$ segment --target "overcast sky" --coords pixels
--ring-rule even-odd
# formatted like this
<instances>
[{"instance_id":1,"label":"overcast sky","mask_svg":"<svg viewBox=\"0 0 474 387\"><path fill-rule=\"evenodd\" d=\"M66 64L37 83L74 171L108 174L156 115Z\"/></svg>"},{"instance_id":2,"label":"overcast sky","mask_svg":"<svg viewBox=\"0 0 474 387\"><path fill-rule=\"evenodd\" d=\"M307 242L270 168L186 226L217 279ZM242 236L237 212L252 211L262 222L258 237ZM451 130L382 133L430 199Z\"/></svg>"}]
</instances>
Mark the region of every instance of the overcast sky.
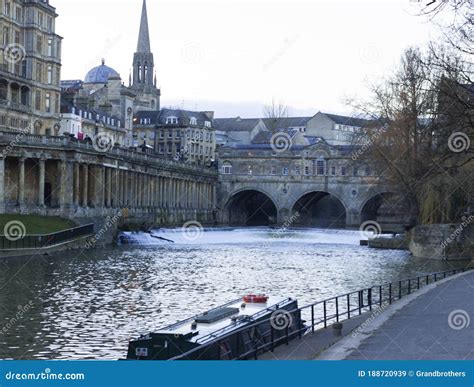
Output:
<instances>
[{"instance_id":1,"label":"overcast sky","mask_svg":"<svg viewBox=\"0 0 474 387\"><path fill-rule=\"evenodd\" d=\"M214 110L217 117L234 116L250 117L262 115L262 106L271 102L272 98L289 106L291 115L311 115L320 110L337 113L351 113L344 101L347 96L364 96L367 82L378 79L395 66L405 47L412 45L421 45L436 36L436 29L424 19L414 16L420 5L412 0L337 1L247 0L234 1L148 0L148 13L152 46L159 85L162 91L162 106L182 106L187 109ZM62 79L83 79L89 69L99 64L103 56L107 64L118 71L127 84L133 57L136 48L142 0L49 0L58 9L57 33L64 37L62 59Z\"/></svg>"}]
</instances>

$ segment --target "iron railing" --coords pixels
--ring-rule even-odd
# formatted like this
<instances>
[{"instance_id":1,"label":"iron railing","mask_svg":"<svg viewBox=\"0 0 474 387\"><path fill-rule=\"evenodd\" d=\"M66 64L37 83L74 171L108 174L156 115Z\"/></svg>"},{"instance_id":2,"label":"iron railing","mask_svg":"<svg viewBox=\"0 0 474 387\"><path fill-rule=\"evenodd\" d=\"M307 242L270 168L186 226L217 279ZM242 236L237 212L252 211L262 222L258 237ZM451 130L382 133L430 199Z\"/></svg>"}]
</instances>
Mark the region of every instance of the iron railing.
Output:
<instances>
[{"instance_id":1,"label":"iron railing","mask_svg":"<svg viewBox=\"0 0 474 387\"><path fill-rule=\"evenodd\" d=\"M464 268L432 273L366 288L330 298L287 312L294 316L298 316L300 321L305 321L296 330L287 325L283 327L274 327L271 317L232 331L169 360L186 360L204 358L208 349L218 347L232 336L237 335L237 343L244 335L248 335L257 328L264 326L268 329L251 348L243 352L238 352L228 360L257 359L259 354L269 351L273 351L280 344L289 344L289 341L297 336L301 338L305 334L310 332L314 333L317 329L326 328L333 323L348 320L381 307L389 305L405 296L410 294L424 286L469 269Z\"/></svg>"},{"instance_id":2,"label":"iron railing","mask_svg":"<svg viewBox=\"0 0 474 387\"><path fill-rule=\"evenodd\" d=\"M94 234L94 224L88 224L86 225L77 227L55 233L40 235L27 235L23 236L7 235L0 235L0 250L13 250L17 249L40 248L50 247L58 244L89 235Z\"/></svg>"}]
</instances>

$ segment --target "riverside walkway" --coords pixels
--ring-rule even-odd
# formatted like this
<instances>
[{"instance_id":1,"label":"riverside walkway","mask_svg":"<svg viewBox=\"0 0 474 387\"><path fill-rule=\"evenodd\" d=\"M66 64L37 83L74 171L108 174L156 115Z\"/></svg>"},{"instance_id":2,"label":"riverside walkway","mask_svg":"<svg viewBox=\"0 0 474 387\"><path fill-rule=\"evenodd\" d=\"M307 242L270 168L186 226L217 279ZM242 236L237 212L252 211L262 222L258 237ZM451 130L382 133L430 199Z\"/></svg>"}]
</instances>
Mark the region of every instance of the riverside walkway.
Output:
<instances>
[{"instance_id":1,"label":"riverside walkway","mask_svg":"<svg viewBox=\"0 0 474 387\"><path fill-rule=\"evenodd\" d=\"M392 305L379 315L359 329L353 332L316 357L317 360L466 360L474 360L474 271L472 270L431 285L407 297Z\"/></svg>"}]
</instances>

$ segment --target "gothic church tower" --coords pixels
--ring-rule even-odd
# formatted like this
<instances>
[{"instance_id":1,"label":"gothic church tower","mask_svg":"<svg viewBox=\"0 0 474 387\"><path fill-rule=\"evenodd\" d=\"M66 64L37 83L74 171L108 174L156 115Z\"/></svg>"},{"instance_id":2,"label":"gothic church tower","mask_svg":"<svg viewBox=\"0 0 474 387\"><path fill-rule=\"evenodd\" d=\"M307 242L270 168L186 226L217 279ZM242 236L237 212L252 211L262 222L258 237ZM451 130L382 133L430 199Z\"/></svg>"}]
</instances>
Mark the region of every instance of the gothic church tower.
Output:
<instances>
[{"instance_id":1,"label":"gothic church tower","mask_svg":"<svg viewBox=\"0 0 474 387\"><path fill-rule=\"evenodd\" d=\"M133 64L133 74L131 87L137 95L136 107L136 111L145 110L159 111L160 107L160 98L161 92L156 86L156 78L154 70L154 60L153 53L151 52L146 0L143 0L142 12L138 39L137 50L134 55Z\"/></svg>"}]
</instances>

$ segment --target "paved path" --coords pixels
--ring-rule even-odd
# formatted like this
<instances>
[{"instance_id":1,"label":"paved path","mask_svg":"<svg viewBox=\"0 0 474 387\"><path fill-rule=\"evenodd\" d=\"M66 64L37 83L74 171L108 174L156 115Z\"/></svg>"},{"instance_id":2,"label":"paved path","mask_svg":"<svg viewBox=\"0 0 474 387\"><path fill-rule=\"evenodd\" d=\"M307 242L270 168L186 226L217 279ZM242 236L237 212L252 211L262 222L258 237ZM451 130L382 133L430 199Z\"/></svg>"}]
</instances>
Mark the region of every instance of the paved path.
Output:
<instances>
[{"instance_id":1,"label":"paved path","mask_svg":"<svg viewBox=\"0 0 474 387\"><path fill-rule=\"evenodd\" d=\"M387 310L373 321L355 342L353 338L345 338L320 355L316 359L381 360L461 360L474 359L474 270L439 282L431 288L414 293L411 299L402 300L391 306L396 308L391 311Z\"/></svg>"}]
</instances>

